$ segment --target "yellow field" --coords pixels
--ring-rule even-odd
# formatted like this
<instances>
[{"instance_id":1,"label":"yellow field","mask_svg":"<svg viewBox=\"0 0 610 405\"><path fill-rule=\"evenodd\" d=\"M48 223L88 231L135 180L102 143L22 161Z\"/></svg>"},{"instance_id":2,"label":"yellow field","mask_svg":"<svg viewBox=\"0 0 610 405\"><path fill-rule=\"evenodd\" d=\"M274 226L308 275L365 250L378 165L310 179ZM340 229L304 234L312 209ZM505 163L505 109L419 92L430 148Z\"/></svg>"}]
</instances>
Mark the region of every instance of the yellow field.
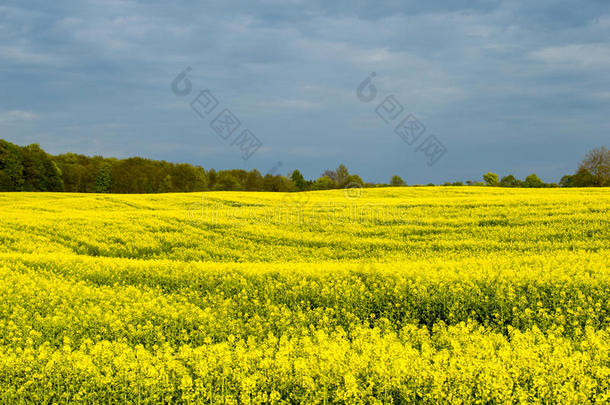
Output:
<instances>
[{"instance_id":1,"label":"yellow field","mask_svg":"<svg viewBox=\"0 0 610 405\"><path fill-rule=\"evenodd\" d=\"M347 196L340 190L293 194L222 192L191 194L127 195L0 193L0 400L4 403L414 403L578 403L610 401L610 189L519 189L460 187L366 189Z\"/></svg>"}]
</instances>

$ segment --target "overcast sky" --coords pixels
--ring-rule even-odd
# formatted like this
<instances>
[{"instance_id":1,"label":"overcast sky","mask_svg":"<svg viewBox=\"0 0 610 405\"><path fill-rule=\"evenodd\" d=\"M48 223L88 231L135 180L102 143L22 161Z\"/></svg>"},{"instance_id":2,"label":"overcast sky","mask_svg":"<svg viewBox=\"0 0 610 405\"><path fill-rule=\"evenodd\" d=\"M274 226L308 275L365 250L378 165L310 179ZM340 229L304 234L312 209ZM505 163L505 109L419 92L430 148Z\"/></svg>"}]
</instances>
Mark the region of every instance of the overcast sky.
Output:
<instances>
[{"instance_id":1,"label":"overcast sky","mask_svg":"<svg viewBox=\"0 0 610 405\"><path fill-rule=\"evenodd\" d=\"M263 174L278 166L282 174L298 167L308 179L318 177L324 170L342 163L368 181L388 181L392 174L400 174L409 184L477 179L487 171L524 177L535 171L544 181L557 181L564 174L573 172L582 156L593 147L610 144L610 1L452 1L440 6L418 1L306 1L290 0L196 2L192 1L2 1L0 6L0 137L21 145L37 143L52 154L67 152L120 157L136 156L197 164L207 168L258 168ZM242 124L226 141L213 131L209 123L226 107ZM408 145L393 129L410 113L425 127L425 132ZM203 119L189 105L206 88L219 101L218 107ZM230 144L246 128L263 144L247 161L239 147ZM172 92L172 80L188 66L192 92L183 96ZM357 87L374 71L375 99L364 103L357 95ZM432 165L422 145L433 138L447 151ZM384 102L389 95L403 107Z\"/></svg>"}]
</instances>

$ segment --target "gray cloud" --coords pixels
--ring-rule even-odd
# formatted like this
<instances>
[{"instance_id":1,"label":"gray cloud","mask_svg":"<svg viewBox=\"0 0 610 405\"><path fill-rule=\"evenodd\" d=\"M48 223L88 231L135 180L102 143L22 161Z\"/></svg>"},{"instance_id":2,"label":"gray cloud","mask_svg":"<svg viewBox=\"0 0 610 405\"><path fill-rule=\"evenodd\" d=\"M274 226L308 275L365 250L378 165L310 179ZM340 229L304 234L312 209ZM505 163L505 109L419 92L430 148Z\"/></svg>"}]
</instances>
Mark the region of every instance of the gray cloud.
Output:
<instances>
[{"instance_id":1,"label":"gray cloud","mask_svg":"<svg viewBox=\"0 0 610 405\"><path fill-rule=\"evenodd\" d=\"M281 160L286 171L299 166L308 177L343 162L370 180L385 181L393 174L399 174L412 184L477 178L488 170L524 176L533 171L554 182L573 167L588 148L607 143L610 83L606 73L610 64L610 7L603 2L580 3L575 1L458 2L442 5L411 1L347 2L306 1L147 2L109 1L6 2L0 9L0 69L2 73L0 111L35 111L36 120L0 120L3 137L17 143L38 142L52 152L75 152L124 156L135 155L200 164L206 167L257 167L263 172ZM264 142L264 147L247 164L188 107L188 100L178 99L168 90L172 78L187 66L192 66L191 79L196 89L208 88ZM374 113L375 105L359 103L354 88L373 70L379 94L377 102L392 94L449 148L446 156L432 169Z\"/></svg>"}]
</instances>

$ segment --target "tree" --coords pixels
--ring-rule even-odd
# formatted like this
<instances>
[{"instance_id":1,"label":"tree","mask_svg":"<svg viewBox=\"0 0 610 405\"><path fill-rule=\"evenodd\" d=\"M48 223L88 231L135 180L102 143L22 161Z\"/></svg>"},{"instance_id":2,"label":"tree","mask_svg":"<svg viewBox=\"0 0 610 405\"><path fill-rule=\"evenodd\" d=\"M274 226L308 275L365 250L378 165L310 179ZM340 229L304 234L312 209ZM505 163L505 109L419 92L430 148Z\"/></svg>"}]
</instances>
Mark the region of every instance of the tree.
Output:
<instances>
[{"instance_id":1,"label":"tree","mask_svg":"<svg viewBox=\"0 0 610 405\"><path fill-rule=\"evenodd\" d=\"M314 182L313 187L314 190L326 190L334 188L336 188L336 184L334 180L327 176L322 176Z\"/></svg>"},{"instance_id":2,"label":"tree","mask_svg":"<svg viewBox=\"0 0 610 405\"><path fill-rule=\"evenodd\" d=\"M114 159L106 159L100 156L89 157L72 153L68 153L57 156L50 157L56 163L61 174L64 185L64 190L70 192L96 192L96 184L98 173L102 164L106 163L111 166L118 160Z\"/></svg>"},{"instance_id":3,"label":"tree","mask_svg":"<svg viewBox=\"0 0 610 405\"><path fill-rule=\"evenodd\" d=\"M263 179L261 174L258 170L254 169L248 173L246 179L245 183L245 187L247 191L259 191L263 190Z\"/></svg>"},{"instance_id":4,"label":"tree","mask_svg":"<svg viewBox=\"0 0 610 405\"><path fill-rule=\"evenodd\" d=\"M406 186L406 184L403 179L399 176L397 175L393 175L395 176L392 176L390 183L391 186L396 187Z\"/></svg>"},{"instance_id":5,"label":"tree","mask_svg":"<svg viewBox=\"0 0 610 405\"><path fill-rule=\"evenodd\" d=\"M337 171L328 169L329 170L325 170L321 177L323 177L325 176L329 178L335 182L337 182L338 177L336 172Z\"/></svg>"},{"instance_id":6,"label":"tree","mask_svg":"<svg viewBox=\"0 0 610 405\"><path fill-rule=\"evenodd\" d=\"M45 174L47 178L47 190L57 192L64 192L64 185L61 171L55 162L51 160L49 156L45 154L45 159L43 162L43 166L45 170Z\"/></svg>"},{"instance_id":7,"label":"tree","mask_svg":"<svg viewBox=\"0 0 610 405\"><path fill-rule=\"evenodd\" d=\"M149 168L146 159L137 157L133 158L123 159L118 161L112 166L111 175L112 180L111 189L111 193L149 193L154 191L149 176Z\"/></svg>"},{"instance_id":8,"label":"tree","mask_svg":"<svg viewBox=\"0 0 610 405\"><path fill-rule=\"evenodd\" d=\"M494 186L494 187L499 185L498 175L495 173L489 172L483 175L483 179L485 182L487 186Z\"/></svg>"},{"instance_id":9,"label":"tree","mask_svg":"<svg viewBox=\"0 0 610 405\"><path fill-rule=\"evenodd\" d=\"M364 182L360 177L359 175L348 175L346 179L345 177L344 183L344 187L348 187L348 186L352 187L357 185L361 188L364 187Z\"/></svg>"},{"instance_id":10,"label":"tree","mask_svg":"<svg viewBox=\"0 0 610 405\"><path fill-rule=\"evenodd\" d=\"M233 175L227 171L223 171L218 174L218 177L216 183L214 186L213 190L220 191L238 191L243 189L237 178Z\"/></svg>"},{"instance_id":11,"label":"tree","mask_svg":"<svg viewBox=\"0 0 610 405\"><path fill-rule=\"evenodd\" d=\"M284 176L280 175L276 175L266 174L263 180L263 187L265 191L280 192L285 192L294 191L295 187L294 183L289 179Z\"/></svg>"},{"instance_id":12,"label":"tree","mask_svg":"<svg viewBox=\"0 0 610 405\"><path fill-rule=\"evenodd\" d=\"M586 170L591 176L593 181L592 185L600 187L610 186L610 151L605 147L599 147L588 152L579 165L579 170Z\"/></svg>"},{"instance_id":13,"label":"tree","mask_svg":"<svg viewBox=\"0 0 610 405\"><path fill-rule=\"evenodd\" d=\"M207 178L205 170L201 167L188 164L167 164L167 163L159 168L157 176L165 181L158 186L160 187L159 191L169 186L171 192L188 192L203 191L207 189Z\"/></svg>"},{"instance_id":14,"label":"tree","mask_svg":"<svg viewBox=\"0 0 610 405\"><path fill-rule=\"evenodd\" d=\"M102 164L99 169L97 174L96 181L96 193L109 193L111 186L111 170L109 164Z\"/></svg>"},{"instance_id":15,"label":"tree","mask_svg":"<svg viewBox=\"0 0 610 405\"><path fill-rule=\"evenodd\" d=\"M26 191L54 191L52 192L64 191L64 186L60 171L57 166L45 152L36 143L22 148L23 164L23 172L24 182L23 189Z\"/></svg>"},{"instance_id":16,"label":"tree","mask_svg":"<svg viewBox=\"0 0 610 405\"><path fill-rule=\"evenodd\" d=\"M523 183L523 187L533 188L537 188L544 187L544 183L541 180L537 175L533 173L526 177L526 178L524 182Z\"/></svg>"},{"instance_id":17,"label":"tree","mask_svg":"<svg viewBox=\"0 0 610 405\"><path fill-rule=\"evenodd\" d=\"M560 179L559 186L562 187L574 187L573 184L574 175L565 175Z\"/></svg>"},{"instance_id":18,"label":"tree","mask_svg":"<svg viewBox=\"0 0 610 405\"><path fill-rule=\"evenodd\" d=\"M23 164L23 172L24 180L23 191L47 191L45 171L42 164L44 151L36 144L32 144L22 148Z\"/></svg>"},{"instance_id":19,"label":"tree","mask_svg":"<svg viewBox=\"0 0 610 405\"><path fill-rule=\"evenodd\" d=\"M307 183L305 179L299 170L294 170L291 175L291 179L294 183L296 188L298 191L302 191L306 190L307 187Z\"/></svg>"},{"instance_id":20,"label":"tree","mask_svg":"<svg viewBox=\"0 0 610 405\"><path fill-rule=\"evenodd\" d=\"M209 189L213 189L216 183L218 175L215 169L211 168L213 169L209 169L207 173L208 181L208 187Z\"/></svg>"},{"instance_id":21,"label":"tree","mask_svg":"<svg viewBox=\"0 0 610 405\"><path fill-rule=\"evenodd\" d=\"M520 187L522 183L511 174L510 175L504 176L500 181L500 186L505 187Z\"/></svg>"},{"instance_id":22,"label":"tree","mask_svg":"<svg viewBox=\"0 0 610 405\"><path fill-rule=\"evenodd\" d=\"M53 159L58 165L61 170L64 183L65 191L72 192L85 192L84 188L80 186L84 183L84 179L87 167L81 164L81 156L73 153L69 153L57 156Z\"/></svg>"},{"instance_id":23,"label":"tree","mask_svg":"<svg viewBox=\"0 0 610 405\"><path fill-rule=\"evenodd\" d=\"M573 175L567 175L562 177L560 181L560 187L591 187L596 185L595 179L591 173L587 169L581 168Z\"/></svg>"},{"instance_id":24,"label":"tree","mask_svg":"<svg viewBox=\"0 0 610 405\"><path fill-rule=\"evenodd\" d=\"M349 175L349 172L347 168L344 164L340 164L336 170L336 172L335 170L337 176L336 181L339 187L344 187L347 183L347 179Z\"/></svg>"},{"instance_id":25,"label":"tree","mask_svg":"<svg viewBox=\"0 0 610 405\"><path fill-rule=\"evenodd\" d=\"M172 180L172 176L168 174L167 174L160 183L158 191L160 193L165 193L174 191L173 181Z\"/></svg>"},{"instance_id":26,"label":"tree","mask_svg":"<svg viewBox=\"0 0 610 405\"><path fill-rule=\"evenodd\" d=\"M0 191L21 191L24 183L23 170L23 159L21 149L20 147L4 140L0 140Z\"/></svg>"}]
</instances>

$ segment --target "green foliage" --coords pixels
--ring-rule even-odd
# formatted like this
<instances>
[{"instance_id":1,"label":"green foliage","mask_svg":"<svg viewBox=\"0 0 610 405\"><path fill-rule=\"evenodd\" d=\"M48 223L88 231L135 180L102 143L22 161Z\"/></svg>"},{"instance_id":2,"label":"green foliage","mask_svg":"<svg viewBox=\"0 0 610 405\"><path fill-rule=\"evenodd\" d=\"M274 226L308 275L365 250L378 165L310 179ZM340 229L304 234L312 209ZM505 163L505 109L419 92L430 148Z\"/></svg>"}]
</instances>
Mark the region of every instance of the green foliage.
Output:
<instances>
[{"instance_id":1,"label":"green foliage","mask_svg":"<svg viewBox=\"0 0 610 405\"><path fill-rule=\"evenodd\" d=\"M313 185L313 189L316 190L326 190L330 189L337 188L337 183L332 179L328 176L325 175L316 180Z\"/></svg>"},{"instance_id":2,"label":"green foliage","mask_svg":"<svg viewBox=\"0 0 610 405\"><path fill-rule=\"evenodd\" d=\"M21 148L16 145L0 139L0 191L22 191L24 182L23 171L23 160Z\"/></svg>"},{"instance_id":3,"label":"green foliage","mask_svg":"<svg viewBox=\"0 0 610 405\"><path fill-rule=\"evenodd\" d=\"M263 179L263 191L282 192L289 192L295 190L295 186L293 182L289 179L284 176L280 175L275 175L267 174Z\"/></svg>"},{"instance_id":4,"label":"green foliage","mask_svg":"<svg viewBox=\"0 0 610 405\"><path fill-rule=\"evenodd\" d=\"M523 187L530 188L537 188L544 187L545 185L542 181L536 174L533 173L526 177L526 178L523 183Z\"/></svg>"},{"instance_id":5,"label":"green foliage","mask_svg":"<svg viewBox=\"0 0 610 405\"><path fill-rule=\"evenodd\" d=\"M291 179L295 185L297 191L302 191L306 190L308 185L304 177L299 170L294 170L292 174L291 175Z\"/></svg>"},{"instance_id":6,"label":"green foliage","mask_svg":"<svg viewBox=\"0 0 610 405\"><path fill-rule=\"evenodd\" d=\"M245 189L248 191L259 191L263 189L263 178L261 174L258 170L254 169L248 173L245 184Z\"/></svg>"},{"instance_id":7,"label":"green foliage","mask_svg":"<svg viewBox=\"0 0 610 405\"><path fill-rule=\"evenodd\" d=\"M610 186L610 151L605 147L601 147L592 150L585 156L579 166L579 171L587 172L590 176L591 185L601 187Z\"/></svg>"},{"instance_id":8,"label":"green foliage","mask_svg":"<svg viewBox=\"0 0 610 405\"><path fill-rule=\"evenodd\" d=\"M228 172L220 172L213 188L213 190L220 191L237 191L243 188L242 187L238 180L235 176Z\"/></svg>"},{"instance_id":9,"label":"green foliage","mask_svg":"<svg viewBox=\"0 0 610 405\"><path fill-rule=\"evenodd\" d=\"M566 175L562 177L559 183L559 187L599 187L610 186L610 151L605 147L599 147L588 152L580 163L577 172L572 175Z\"/></svg>"},{"instance_id":10,"label":"green foliage","mask_svg":"<svg viewBox=\"0 0 610 405\"><path fill-rule=\"evenodd\" d=\"M191 192L210 190L237 191L269 191L284 192L333 189L347 187L351 182L364 187L392 187L407 186L402 178L396 175L391 178L390 184L365 183L358 175L351 174L345 165L341 164L334 170L326 170L320 178L314 181L306 180L299 170L294 170L289 177L269 174L263 177L258 170L205 170L201 167L188 164L177 164L135 157L126 159L104 158L100 156L91 157L70 153L54 156L47 155L37 144L21 147L0 139L0 191L51 191L121 193L146 193ZM503 177L499 182L497 174L489 172L482 176L485 182L466 181L467 186L538 187L587 187L608 185L610 151L602 147L591 151L583 160L575 174L563 176L559 184L545 184L533 173L522 182L511 175ZM444 182L445 186L464 186L462 182ZM433 182L426 185L433 186Z\"/></svg>"},{"instance_id":11,"label":"green foliage","mask_svg":"<svg viewBox=\"0 0 610 405\"><path fill-rule=\"evenodd\" d=\"M339 187L343 188L344 187L349 183L349 172L347 168L344 164L340 164L336 170L335 171L337 176L336 181Z\"/></svg>"},{"instance_id":12,"label":"green foliage","mask_svg":"<svg viewBox=\"0 0 610 405\"><path fill-rule=\"evenodd\" d=\"M53 162L49 156L36 144L32 144L21 149L23 161L23 191L64 191L64 186L59 169Z\"/></svg>"},{"instance_id":13,"label":"green foliage","mask_svg":"<svg viewBox=\"0 0 610 405\"><path fill-rule=\"evenodd\" d=\"M364 187L364 182L360 177L360 176L355 174L353 175L348 175L344 180L344 187L353 187L355 186Z\"/></svg>"},{"instance_id":14,"label":"green foliage","mask_svg":"<svg viewBox=\"0 0 610 405\"><path fill-rule=\"evenodd\" d=\"M405 186L407 185L401 177L397 175L393 175L390 181L390 185L394 187Z\"/></svg>"},{"instance_id":15,"label":"green foliage","mask_svg":"<svg viewBox=\"0 0 610 405\"><path fill-rule=\"evenodd\" d=\"M521 182L517 179L511 174L507 176L504 176L500 181L500 186L505 187L521 187Z\"/></svg>"},{"instance_id":16,"label":"green foliage","mask_svg":"<svg viewBox=\"0 0 610 405\"><path fill-rule=\"evenodd\" d=\"M170 165L162 172L168 172L171 181L167 180L170 185L171 183L171 188L167 191L176 192L187 192L204 191L207 187L207 179L205 170L198 166L193 166L189 164L167 164L165 165Z\"/></svg>"},{"instance_id":17,"label":"green foliage","mask_svg":"<svg viewBox=\"0 0 610 405\"><path fill-rule=\"evenodd\" d=\"M48 156L43 162L43 166L47 177L47 191L64 191L64 185L61 171L57 164Z\"/></svg>"},{"instance_id":18,"label":"green foliage","mask_svg":"<svg viewBox=\"0 0 610 405\"><path fill-rule=\"evenodd\" d=\"M111 186L111 169L109 164L102 164L99 169L96 179L96 193L109 193Z\"/></svg>"},{"instance_id":19,"label":"green foliage","mask_svg":"<svg viewBox=\"0 0 610 405\"><path fill-rule=\"evenodd\" d=\"M213 168L209 170L207 174L208 180L208 187L209 189L213 189L215 187L218 176L218 175L215 169L214 170Z\"/></svg>"},{"instance_id":20,"label":"green foliage","mask_svg":"<svg viewBox=\"0 0 610 405\"><path fill-rule=\"evenodd\" d=\"M595 186L595 180L592 174L588 170L581 168L573 175L567 175L562 177L560 181L560 187L590 187Z\"/></svg>"},{"instance_id":21,"label":"green foliage","mask_svg":"<svg viewBox=\"0 0 610 405\"><path fill-rule=\"evenodd\" d=\"M108 161L109 166L115 159L105 159L99 156L93 157L68 153L69 154L60 155L53 158L54 162L57 164L61 171L64 184L65 191L72 192L96 192L97 188L97 178L100 167L104 162Z\"/></svg>"},{"instance_id":22,"label":"green foliage","mask_svg":"<svg viewBox=\"0 0 610 405\"><path fill-rule=\"evenodd\" d=\"M483 175L483 181L484 179L486 185L489 186L498 186L499 184L498 175L495 173L489 172Z\"/></svg>"}]
</instances>

